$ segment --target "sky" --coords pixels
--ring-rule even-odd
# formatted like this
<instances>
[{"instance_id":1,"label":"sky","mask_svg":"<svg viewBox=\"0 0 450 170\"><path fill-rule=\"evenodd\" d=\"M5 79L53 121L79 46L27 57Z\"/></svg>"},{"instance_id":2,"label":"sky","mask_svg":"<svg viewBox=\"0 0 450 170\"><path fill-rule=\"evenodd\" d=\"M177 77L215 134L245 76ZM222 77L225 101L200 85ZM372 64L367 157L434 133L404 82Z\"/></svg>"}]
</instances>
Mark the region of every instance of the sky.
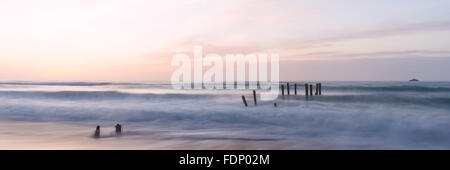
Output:
<instances>
[{"instance_id":1,"label":"sky","mask_svg":"<svg viewBox=\"0 0 450 170\"><path fill-rule=\"evenodd\" d=\"M0 0L0 80L61 81L128 81L169 80L173 71L178 68L170 65L171 57L178 52L192 53L194 45L202 45L205 53L215 53L223 55L230 53L278 53L280 57L280 80L375 80L404 81L413 78L430 81L450 81L450 16L448 12L450 1L446 0L425 1L421 0L284 0L167 0L163 1L139 0L116 1L112 0L39 0Z\"/></svg>"}]
</instances>

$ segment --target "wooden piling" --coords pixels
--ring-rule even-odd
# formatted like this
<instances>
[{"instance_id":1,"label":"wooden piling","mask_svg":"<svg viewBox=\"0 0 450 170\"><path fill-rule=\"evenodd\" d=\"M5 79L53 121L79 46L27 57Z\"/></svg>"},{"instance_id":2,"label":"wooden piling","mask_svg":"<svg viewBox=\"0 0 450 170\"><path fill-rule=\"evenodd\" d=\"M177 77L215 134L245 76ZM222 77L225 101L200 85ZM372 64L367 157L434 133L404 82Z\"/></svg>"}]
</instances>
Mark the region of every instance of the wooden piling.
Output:
<instances>
[{"instance_id":1,"label":"wooden piling","mask_svg":"<svg viewBox=\"0 0 450 170\"><path fill-rule=\"evenodd\" d=\"M315 95L318 95L319 91L319 85L320 84L316 83Z\"/></svg>"},{"instance_id":2,"label":"wooden piling","mask_svg":"<svg viewBox=\"0 0 450 170\"><path fill-rule=\"evenodd\" d=\"M277 107L277 103L274 103L274 107Z\"/></svg>"},{"instance_id":3,"label":"wooden piling","mask_svg":"<svg viewBox=\"0 0 450 170\"><path fill-rule=\"evenodd\" d=\"M255 105L257 105L256 94L255 90L253 90L254 106Z\"/></svg>"},{"instance_id":4,"label":"wooden piling","mask_svg":"<svg viewBox=\"0 0 450 170\"><path fill-rule=\"evenodd\" d=\"M319 95L321 95L321 87L322 87L320 82L319 85Z\"/></svg>"},{"instance_id":5,"label":"wooden piling","mask_svg":"<svg viewBox=\"0 0 450 170\"><path fill-rule=\"evenodd\" d=\"M290 86L288 82L287 85L287 95L290 95Z\"/></svg>"},{"instance_id":6,"label":"wooden piling","mask_svg":"<svg viewBox=\"0 0 450 170\"><path fill-rule=\"evenodd\" d=\"M308 84L303 85L305 86L305 96L308 96Z\"/></svg>"},{"instance_id":7,"label":"wooden piling","mask_svg":"<svg viewBox=\"0 0 450 170\"><path fill-rule=\"evenodd\" d=\"M282 96L284 96L284 85L281 85L282 92Z\"/></svg>"},{"instance_id":8,"label":"wooden piling","mask_svg":"<svg viewBox=\"0 0 450 170\"><path fill-rule=\"evenodd\" d=\"M122 126L120 124L116 124L115 127L115 129L116 135L120 135L122 132Z\"/></svg>"},{"instance_id":9,"label":"wooden piling","mask_svg":"<svg viewBox=\"0 0 450 170\"><path fill-rule=\"evenodd\" d=\"M297 95L297 86L295 82L294 87L295 95Z\"/></svg>"},{"instance_id":10,"label":"wooden piling","mask_svg":"<svg viewBox=\"0 0 450 170\"><path fill-rule=\"evenodd\" d=\"M309 86L310 90L309 88L310 92L310 96L313 96L313 87L311 83Z\"/></svg>"},{"instance_id":11,"label":"wooden piling","mask_svg":"<svg viewBox=\"0 0 450 170\"><path fill-rule=\"evenodd\" d=\"M94 133L94 137L99 138L100 136L100 126L96 126L96 129Z\"/></svg>"},{"instance_id":12,"label":"wooden piling","mask_svg":"<svg viewBox=\"0 0 450 170\"><path fill-rule=\"evenodd\" d=\"M242 99L245 106L247 107L248 105L246 101L245 96L242 96Z\"/></svg>"}]
</instances>

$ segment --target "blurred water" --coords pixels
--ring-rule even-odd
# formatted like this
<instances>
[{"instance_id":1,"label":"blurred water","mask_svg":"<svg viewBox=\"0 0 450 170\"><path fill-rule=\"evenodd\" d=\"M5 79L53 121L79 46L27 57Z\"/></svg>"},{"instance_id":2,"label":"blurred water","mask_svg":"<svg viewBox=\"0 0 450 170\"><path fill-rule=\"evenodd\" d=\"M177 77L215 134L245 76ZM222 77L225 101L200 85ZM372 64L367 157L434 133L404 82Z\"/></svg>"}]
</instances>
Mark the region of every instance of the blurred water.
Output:
<instances>
[{"instance_id":1,"label":"blurred water","mask_svg":"<svg viewBox=\"0 0 450 170\"><path fill-rule=\"evenodd\" d=\"M169 82L0 82L0 121L16 120L38 122L68 122L92 124L104 124L116 122L132 125L139 125L139 130L134 134L145 136L154 129L167 130L165 140L179 139L218 140L291 141L291 143L318 142L323 143L331 148L340 148L363 149L367 148L392 149L450 149L450 82L322 82L322 96L304 97L303 82L290 82L291 86L298 84L298 96L293 96L293 87L291 87L291 96L281 96L275 101L259 101L258 106L253 106L252 90L173 90ZM242 104L241 95L245 95L249 104L247 108ZM20 134L21 128L7 133ZM277 103L278 107L273 107L273 102ZM53 133L69 133L66 131Z\"/></svg>"}]
</instances>

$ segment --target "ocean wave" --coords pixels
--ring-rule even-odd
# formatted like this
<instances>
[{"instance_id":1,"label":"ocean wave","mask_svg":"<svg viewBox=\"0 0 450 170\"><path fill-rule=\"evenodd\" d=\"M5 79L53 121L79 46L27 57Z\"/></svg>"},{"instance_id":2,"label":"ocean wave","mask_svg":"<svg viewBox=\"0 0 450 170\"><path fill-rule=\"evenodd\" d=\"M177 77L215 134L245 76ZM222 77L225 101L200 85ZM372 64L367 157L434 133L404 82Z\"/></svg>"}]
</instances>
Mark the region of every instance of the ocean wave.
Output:
<instances>
[{"instance_id":1,"label":"ocean wave","mask_svg":"<svg viewBox=\"0 0 450 170\"><path fill-rule=\"evenodd\" d=\"M357 95L340 95L320 96L313 99L313 100L322 102L333 103L357 103L372 104L376 104L403 105L407 104L412 105L418 105L432 107L443 107L447 108L450 107L450 97L438 96L425 96L411 95L389 94L359 94Z\"/></svg>"},{"instance_id":2,"label":"ocean wave","mask_svg":"<svg viewBox=\"0 0 450 170\"><path fill-rule=\"evenodd\" d=\"M143 100L156 99L193 99L212 98L218 95L208 94L191 94L173 93L167 94L145 93L131 93L115 91L53 91L55 92L47 91L0 91L0 97L9 98L21 98L28 99L26 98L35 99L46 99L69 100L112 100L139 99Z\"/></svg>"},{"instance_id":3,"label":"ocean wave","mask_svg":"<svg viewBox=\"0 0 450 170\"><path fill-rule=\"evenodd\" d=\"M101 86L113 84L109 82L0 82L0 85L31 85L50 86Z\"/></svg>"},{"instance_id":4,"label":"ocean wave","mask_svg":"<svg viewBox=\"0 0 450 170\"><path fill-rule=\"evenodd\" d=\"M229 93L225 92L220 94L212 93L212 91L204 93L184 93L180 91L179 93L174 92L172 93L133 93L117 91L0 91L0 98L9 99L7 98L18 99L33 99L37 100L41 99L48 100L71 101L82 100L94 101L99 100L121 100L125 101L130 100L158 100L160 101L177 99L186 101L187 102L194 100L201 100L225 97L230 98L238 98L240 93ZM450 97L443 95L429 95L418 93L411 94L393 93L383 93L367 94L361 93L363 94L344 94L316 96L312 96L307 100L329 103L350 103L379 104L387 104L392 105L405 104L426 106L433 107L443 107L447 108L450 107ZM280 96L279 100L285 98L295 100L305 100L304 96Z\"/></svg>"},{"instance_id":5,"label":"ocean wave","mask_svg":"<svg viewBox=\"0 0 450 170\"><path fill-rule=\"evenodd\" d=\"M323 86L323 91L329 90L342 91L363 91L382 92L450 92L450 87L435 87L415 86L410 85L392 86L353 86L349 85L351 86Z\"/></svg>"}]
</instances>

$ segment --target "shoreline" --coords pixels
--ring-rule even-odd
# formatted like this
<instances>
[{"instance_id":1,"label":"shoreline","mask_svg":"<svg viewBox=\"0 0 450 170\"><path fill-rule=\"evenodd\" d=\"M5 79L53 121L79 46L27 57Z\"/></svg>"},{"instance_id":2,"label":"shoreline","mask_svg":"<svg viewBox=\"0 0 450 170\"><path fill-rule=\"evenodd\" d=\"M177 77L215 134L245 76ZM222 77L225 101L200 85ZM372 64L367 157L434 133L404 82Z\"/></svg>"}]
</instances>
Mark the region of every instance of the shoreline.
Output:
<instances>
[{"instance_id":1,"label":"shoreline","mask_svg":"<svg viewBox=\"0 0 450 170\"><path fill-rule=\"evenodd\" d=\"M236 150L293 149L304 149L327 148L327 146L317 143L302 144L297 141L279 140L253 140L245 139L195 138L184 137L182 136L174 137L163 133L160 128L153 133L139 133L140 125L129 125L125 127L124 134L120 136L115 136L113 132L113 127L104 127L102 137L97 139L92 137L93 132L95 125L91 123L65 122L37 122L13 120L0 120L0 149L9 150L24 150L28 149L47 150L58 150L62 149L79 150L102 150L106 149L129 150L141 149L150 150Z\"/></svg>"}]
</instances>

